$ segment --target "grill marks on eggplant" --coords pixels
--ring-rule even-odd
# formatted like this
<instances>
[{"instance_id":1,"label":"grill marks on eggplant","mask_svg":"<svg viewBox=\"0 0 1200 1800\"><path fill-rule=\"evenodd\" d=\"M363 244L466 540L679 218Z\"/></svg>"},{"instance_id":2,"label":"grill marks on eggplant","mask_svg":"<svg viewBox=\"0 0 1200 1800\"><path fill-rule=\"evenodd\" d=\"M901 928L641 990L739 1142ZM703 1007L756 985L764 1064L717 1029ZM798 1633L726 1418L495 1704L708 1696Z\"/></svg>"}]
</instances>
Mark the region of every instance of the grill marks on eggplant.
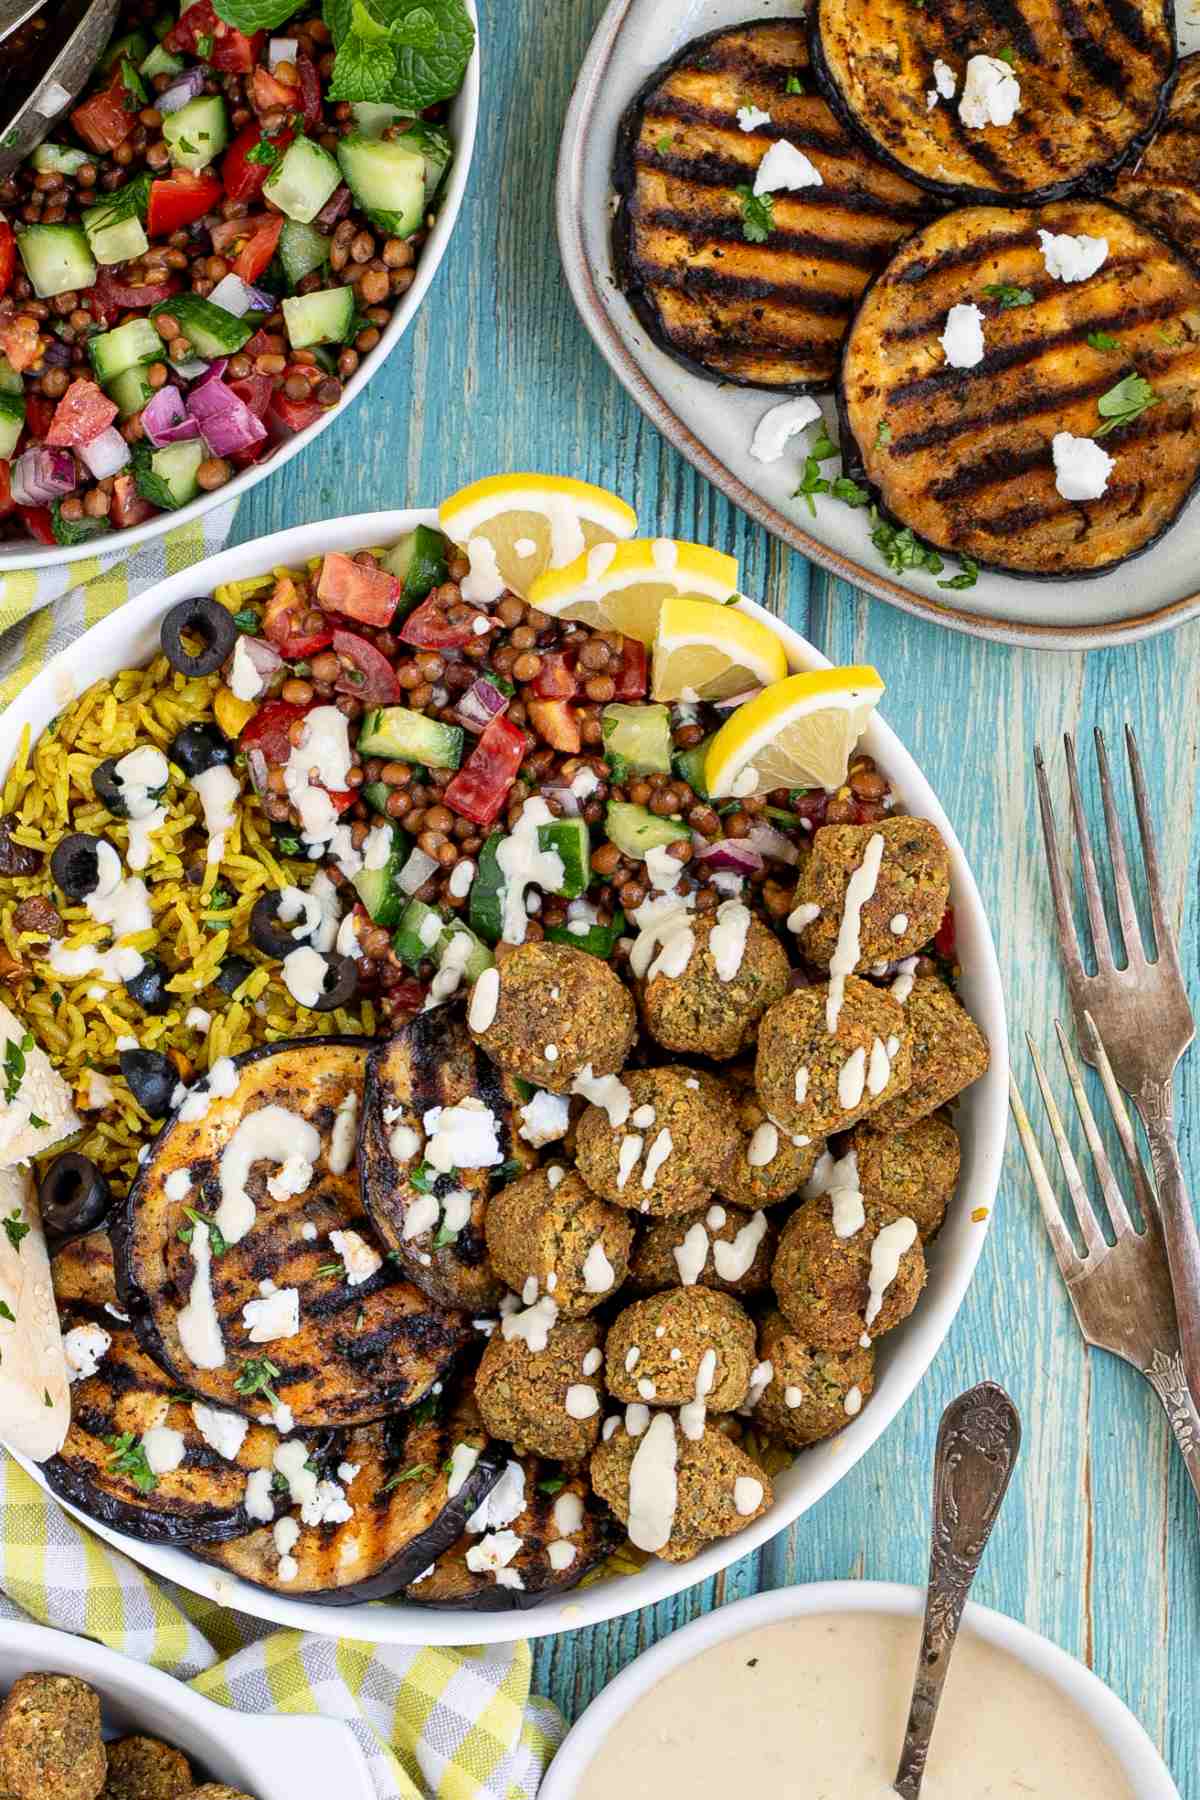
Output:
<instances>
[{"instance_id":1,"label":"grill marks on eggplant","mask_svg":"<svg viewBox=\"0 0 1200 1800\"><path fill-rule=\"evenodd\" d=\"M298 1509L288 1509L301 1529L291 1555L298 1567L290 1580L280 1575L280 1555L271 1526L259 1528L227 1542L196 1546L197 1553L241 1579L276 1592L331 1605L347 1605L392 1596L423 1572L457 1538L504 1471L505 1451L488 1439L472 1403L464 1397L462 1403L438 1408L431 1403L410 1414L356 1428L340 1437L320 1460L320 1474L336 1480L338 1469L352 1463L358 1472L343 1486L354 1515L344 1522L305 1526ZM468 1443L480 1453L468 1477L451 1497L448 1465L457 1444Z\"/></svg>"},{"instance_id":2,"label":"grill marks on eggplant","mask_svg":"<svg viewBox=\"0 0 1200 1800\"><path fill-rule=\"evenodd\" d=\"M1112 173L1149 141L1167 102L1175 60L1173 15L1168 0L931 0L922 7L907 0L815 0L811 29L814 71L837 113L894 167L933 192L955 200L1061 198L1087 180ZM1020 108L1010 125L973 129L963 124L958 107L970 55L1011 56L1021 89ZM949 64L957 79L955 98L926 105L937 58Z\"/></svg>"},{"instance_id":3,"label":"grill marks on eggplant","mask_svg":"<svg viewBox=\"0 0 1200 1800\"><path fill-rule=\"evenodd\" d=\"M427 1212L429 1195L409 1179L423 1165L424 1116L430 1109L477 1097L498 1120L499 1147L504 1157L527 1169L536 1165L536 1155L512 1128L512 1108L519 1100L514 1086L472 1041L463 1023L442 1007L417 1015L399 1034L374 1049L368 1057L360 1148L363 1197L379 1234L419 1289L442 1304L477 1313L494 1310L505 1290L487 1261L482 1228L488 1199L497 1178L497 1169L462 1169L433 1179L432 1194L440 1200L459 1189L470 1194L470 1216L452 1242L438 1245L439 1224L421 1224L419 1212ZM407 1126L422 1146L413 1157L399 1162L390 1149L395 1132Z\"/></svg>"},{"instance_id":4,"label":"grill marks on eggplant","mask_svg":"<svg viewBox=\"0 0 1200 1800\"><path fill-rule=\"evenodd\" d=\"M844 330L867 280L929 210L921 192L865 155L817 95L787 93L789 77L811 86L803 23L772 20L697 39L652 78L622 122L614 180L622 198L615 234L618 269L630 303L658 343L699 372L736 383L790 391L831 387ZM823 177L823 185L772 195L774 223L764 243L747 242L738 186L753 186L759 162L781 137L809 155ZM749 103L771 113L771 122L745 133L738 125L737 108Z\"/></svg>"},{"instance_id":5,"label":"grill marks on eggplant","mask_svg":"<svg viewBox=\"0 0 1200 1800\"><path fill-rule=\"evenodd\" d=\"M145 1348L186 1386L220 1405L257 1417L264 1407L263 1396L239 1394L234 1382L249 1360L266 1358L279 1370L270 1387L291 1407L298 1428L352 1426L420 1402L471 1337L466 1320L435 1306L385 1257L377 1273L356 1286L328 1266L339 1259L328 1238L333 1230L354 1230L371 1245L375 1237L363 1213L357 1164L337 1175L329 1167L330 1138L337 1107L351 1090L361 1094L367 1042L328 1039L278 1046L239 1059L239 1085L233 1097L214 1100L201 1120L168 1124L133 1188L116 1234L122 1297ZM274 1165L255 1163L246 1186L258 1209L255 1224L243 1239L212 1259L212 1290L225 1347L225 1367L202 1371L193 1365L180 1340L178 1318L189 1297L195 1268L190 1245L178 1239L186 1205L210 1215L219 1201L220 1156L244 1114L275 1103L315 1124L323 1145L311 1184L303 1193L276 1200L266 1190ZM260 1298L264 1281L299 1290L300 1331L292 1337L253 1344L243 1318L245 1303ZM165 1184L173 1170L187 1168L199 1183L181 1202L167 1199Z\"/></svg>"},{"instance_id":6,"label":"grill marks on eggplant","mask_svg":"<svg viewBox=\"0 0 1200 1800\"><path fill-rule=\"evenodd\" d=\"M235 1459L227 1460L206 1443L193 1421L189 1400L179 1398L178 1385L141 1350L132 1327L105 1309L117 1305L111 1244L105 1233L95 1232L66 1243L53 1258L52 1277L64 1333L78 1326L98 1325L112 1340L94 1375L72 1384L72 1423L61 1452L43 1467L51 1489L89 1515L147 1541L188 1544L197 1539L218 1539L244 1533L249 1523L243 1506L248 1472L270 1466L279 1438L274 1429L252 1424ZM138 1442L157 1424L182 1433L185 1455L177 1469L160 1474L150 1492L141 1492L130 1474L112 1468L117 1451L108 1440L129 1435Z\"/></svg>"},{"instance_id":7,"label":"grill marks on eggplant","mask_svg":"<svg viewBox=\"0 0 1200 1800\"><path fill-rule=\"evenodd\" d=\"M1200 52L1187 57L1180 64L1178 78L1164 122L1138 163L1120 175L1111 196L1171 240L1194 261L1200 264Z\"/></svg>"},{"instance_id":8,"label":"grill marks on eggplant","mask_svg":"<svg viewBox=\"0 0 1200 1800\"><path fill-rule=\"evenodd\" d=\"M1054 204L1034 215L1005 209L971 208L947 215L912 238L869 290L847 338L840 397L846 446L888 513L938 548L1018 573L1062 577L1093 575L1143 550L1174 521L1200 473L1200 277L1175 249L1125 212L1099 201ZM1159 401L1101 440L1116 465L1099 500L1070 503L1057 492L1050 441L1058 431L1092 438L1103 423L1097 401L1135 371L1150 381ZM1036 235L1038 225L1054 232L1106 237L1110 255L1097 274L1078 284L1048 281ZM974 302L984 314L985 358L971 370L947 366L938 340L951 305ZM1034 304L1002 309L983 289L998 283L1029 290ZM1115 351L1097 348L1087 340L1097 332L1117 343Z\"/></svg>"}]
</instances>

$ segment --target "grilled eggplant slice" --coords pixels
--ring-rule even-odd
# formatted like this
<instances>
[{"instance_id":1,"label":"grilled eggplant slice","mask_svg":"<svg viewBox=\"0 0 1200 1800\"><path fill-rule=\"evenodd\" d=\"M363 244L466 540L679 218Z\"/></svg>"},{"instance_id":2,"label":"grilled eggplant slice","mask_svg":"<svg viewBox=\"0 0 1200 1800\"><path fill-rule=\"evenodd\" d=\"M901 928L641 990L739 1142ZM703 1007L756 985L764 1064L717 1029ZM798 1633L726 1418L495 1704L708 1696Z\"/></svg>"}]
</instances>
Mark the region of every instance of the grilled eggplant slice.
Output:
<instances>
[{"instance_id":1,"label":"grilled eggplant slice","mask_svg":"<svg viewBox=\"0 0 1200 1800\"><path fill-rule=\"evenodd\" d=\"M843 452L851 472L870 482L885 512L937 548L1021 575L1059 579L1097 575L1147 548L1176 519L1200 472L1200 278L1179 252L1125 211L1101 202L1075 200L1038 210L968 208L946 215L908 241L868 291L848 337L841 376ZM1102 448L1116 461L1102 498L1079 503L1058 492L1051 445L1059 431L1091 439L1102 429ZM1105 238L1108 258L1092 277L1069 285L1046 273L1038 229ZM985 356L971 369L948 366L938 340L951 306L971 302L984 313ZM1135 373L1150 383L1153 403L1122 423L1098 403Z\"/></svg>"},{"instance_id":2,"label":"grilled eggplant slice","mask_svg":"<svg viewBox=\"0 0 1200 1800\"><path fill-rule=\"evenodd\" d=\"M247 1477L253 1469L269 1467L280 1438L274 1429L251 1423L234 1458L219 1455L197 1428L188 1399L140 1347L132 1327L118 1309L111 1243L99 1230L67 1242L52 1259L52 1279L63 1332L88 1331L95 1344L97 1327L111 1340L92 1374L74 1382L71 1391L71 1425L61 1452L42 1466L53 1491L99 1521L147 1541L178 1544L238 1536L251 1525L243 1506ZM155 1476L138 1455L145 1433L158 1425L182 1434L185 1455L177 1468Z\"/></svg>"},{"instance_id":3,"label":"grilled eggplant slice","mask_svg":"<svg viewBox=\"0 0 1200 1800\"><path fill-rule=\"evenodd\" d=\"M817 81L836 112L886 163L934 193L956 202L1056 199L1114 172L1149 141L1165 109L1175 68L1174 16L1170 0L941 0L922 6L910 0L813 0L810 47ZM974 128L964 123L959 112L968 60L979 54L1008 61L1021 89L1018 109L1010 124ZM954 73L956 92L950 99L938 95L933 66L940 60Z\"/></svg>"},{"instance_id":4,"label":"grilled eggplant slice","mask_svg":"<svg viewBox=\"0 0 1200 1800\"><path fill-rule=\"evenodd\" d=\"M350 1464L356 1472L342 1483L353 1515L345 1522L306 1526L295 1508L290 1512L300 1531L293 1547L285 1553L297 1564L294 1574L284 1565L273 1527L262 1527L234 1540L193 1547L204 1559L257 1586L330 1605L348 1605L392 1596L414 1579L456 1539L503 1474L506 1449L490 1441L466 1392L459 1404L440 1406L434 1396L410 1413L353 1429L325 1457L320 1473L334 1480ZM460 1445L476 1451L476 1460L462 1473L468 1459Z\"/></svg>"},{"instance_id":5,"label":"grilled eggplant slice","mask_svg":"<svg viewBox=\"0 0 1200 1800\"><path fill-rule=\"evenodd\" d=\"M696 39L652 77L627 111L620 132L614 178L622 202L615 226L616 258L622 286L644 326L665 350L699 372L721 380L790 392L828 389L835 376L839 346L858 297L871 275L929 211L922 192L865 154L811 88L804 23L784 20L751 24ZM785 138L811 158L824 184L773 195L773 224L762 242L747 241L742 194L753 187L758 166L773 144ZM738 109L749 105L770 116L747 132L739 127Z\"/></svg>"},{"instance_id":6,"label":"grilled eggplant slice","mask_svg":"<svg viewBox=\"0 0 1200 1800\"><path fill-rule=\"evenodd\" d=\"M521 1101L512 1077L499 1071L471 1039L463 1022L442 1006L417 1015L398 1035L373 1049L368 1059L360 1147L363 1202L376 1228L417 1287L438 1303L478 1313L494 1311L505 1289L487 1260L483 1221L489 1195L497 1183L536 1165L536 1155L512 1128L512 1108ZM424 1117L431 1108L453 1106L470 1099L480 1100L494 1115L504 1165L438 1174L423 1163Z\"/></svg>"},{"instance_id":7,"label":"grilled eggplant slice","mask_svg":"<svg viewBox=\"0 0 1200 1800\"><path fill-rule=\"evenodd\" d=\"M566 1475L554 1464L525 1459L527 1505L510 1525L494 1533L465 1535L442 1555L427 1573L407 1587L404 1599L425 1607L490 1612L534 1607L549 1596L570 1590L620 1545L626 1533L583 1477ZM514 1554L498 1568L472 1569L467 1558L472 1549L487 1551L490 1535L499 1538L497 1562L510 1551L509 1534L520 1542ZM568 1545L576 1554L562 1567L566 1549Z\"/></svg>"},{"instance_id":8,"label":"grilled eggplant slice","mask_svg":"<svg viewBox=\"0 0 1200 1800\"><path fill-rule=\"evenodd\" d=\"M1165 118L1140 160L1121 173L1110 196L1176 244L1194 262L1200 264L1200 52L1181 60L1178 77Z\"/></svg>"},{"instance_id":9,"label":"grilled eggplant slice","mask_svg":"<svg viewBox=\"0 0 1200 1800\"><path fill-rule=\"evenodd\" d=\"M114 1227L119 1289L144 1348L181 1383L218 1404L256 1416L272 1393L288 1405L299 1428L352 1426L420 1402L472 1337L468 1320L431 1304L383 1253L362 1210L349 1109L360 1104L368 1041L327 1038L266 1047L238 1059L236 1090L226 1098L214 1097L200 1119L173 1118L159 1135ZM273 1160L255 1159L244 1182L256 1215L246 1234L211 1257L210 1290L192 1249L197 1216L213 1216L221 1200L222 1158L239 1123L267 1106L286 1109L300 1134L306 1121L319 1133L320 1147L309 1184L292 1194ZM271 1285L298 1293L299 1329L291 1336L252 1340L243 1310ZM198 1367L182 1337L196 1347L187 1323L204 1312L210 1291L225 1358L215 1369ZM330 1245L332 1232L349 1233L358 1257L344 1260L348 1244ZM187 1171L190 1186L176 1198L178 1171Z\"/></svg>"}]
</instances>

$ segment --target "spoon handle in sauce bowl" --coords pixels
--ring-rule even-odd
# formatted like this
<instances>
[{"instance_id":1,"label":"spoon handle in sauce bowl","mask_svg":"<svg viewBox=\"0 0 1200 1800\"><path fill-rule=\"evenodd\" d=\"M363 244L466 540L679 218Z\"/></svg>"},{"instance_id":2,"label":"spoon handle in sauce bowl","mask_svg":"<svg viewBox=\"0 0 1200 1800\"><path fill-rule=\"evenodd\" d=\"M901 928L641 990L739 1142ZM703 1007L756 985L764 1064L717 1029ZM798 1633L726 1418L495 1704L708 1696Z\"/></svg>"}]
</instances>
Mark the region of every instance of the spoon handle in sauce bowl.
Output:
<instances>
[{"instance_id":1,"label":"spoon handle in sauce bowl","mask_svg":"<svg viewBox=\"0 0 1200 1800\"><path fill-rule=\"evenodd\" d=\"M930 1570L923 1627L910 1711L893 1790L904 1800L918 1800L936 1716L965 1603L1006 1492L1020 1446L1022 1423L1014 1403L1000 1386L986 1381L961 1395L947 1407L940 1424L935 1454Z\"/></svg>"}]
</instances>

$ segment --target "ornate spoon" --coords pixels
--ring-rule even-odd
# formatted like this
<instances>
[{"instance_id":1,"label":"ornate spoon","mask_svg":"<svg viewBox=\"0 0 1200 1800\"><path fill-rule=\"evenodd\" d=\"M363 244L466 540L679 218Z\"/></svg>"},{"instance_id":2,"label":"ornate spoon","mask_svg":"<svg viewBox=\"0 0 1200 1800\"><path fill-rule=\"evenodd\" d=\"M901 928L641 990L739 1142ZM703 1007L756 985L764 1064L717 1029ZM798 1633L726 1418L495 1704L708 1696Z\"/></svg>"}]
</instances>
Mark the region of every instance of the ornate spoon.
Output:
<instances>
[{"instance_id":1,"label":"ornate spoon","mask_svg":"<svg viewBox=\"0 0 1200 1800\"><path fill-rule=\"evenodd\" d=\"M924 1623L905 1737L893 1789L904 1800L918 1800L936 1717L965 1603L1010 1481L1021 1439L1020 1417L1010 1397L995 1383L982 1383L951 1402L941 1419L935 1454L930 1570Z\"/></svg>"},{"instance_id":2,"label":"ornate spoon","mask_svg":"<svg viewBox=\"0 0 1200 1800\"><path fill-rule=\"evenodd\" d=\"M13 47L7 41L18 28L45 12L49 24L44 36L29 44L5 66L0 81L0 178L7 177L46 136L54 123L82 91L107 44L119 10L120 0L41 0L33 5L24 0L0 0L0 38L5 40L5 57Z\"/></svg>"}]
</instances>

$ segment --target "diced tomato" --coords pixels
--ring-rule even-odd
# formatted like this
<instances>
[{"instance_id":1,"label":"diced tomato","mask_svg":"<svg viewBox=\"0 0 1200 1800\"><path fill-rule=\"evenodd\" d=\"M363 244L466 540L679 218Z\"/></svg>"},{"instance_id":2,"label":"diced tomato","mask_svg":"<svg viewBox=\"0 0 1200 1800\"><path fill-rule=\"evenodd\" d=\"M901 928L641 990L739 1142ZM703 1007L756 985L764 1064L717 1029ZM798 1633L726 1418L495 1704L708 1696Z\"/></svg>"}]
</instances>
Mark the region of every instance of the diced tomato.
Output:
<instances>
[{"instance_id":1,"label":"diced tomato","mask_svg":"<svg viewBox=\"0 0 1200 1800\"><path fill-rule=\"evenodd\" d=\"M45 441L53 420L55 408L53 402L39 392L31 392L26 395L26 414L25 427L28 438L41 442Z\"/></svg>"},{"instance_id":2,"label":"diced tomato","mask_svg":"<svg viewBox=\"0 0 1200 1800\"><path fill-rule=\"evenodd\" d=\"M31 536L44 545L55 545L57 541L53 529L52 517L49 509L44 507L35 507L19 506L17 510Z\"/></svg>"},{"instance_id":3,"label":"diced tomato","mask_svg":"<svg viewBox=\"0 0 1200 1800\"><path fill-rule=\"evenodd\" d=\"M283 576L278 582L263 612L262 623L264 634L286 660L304 659L327 647L332 641L332 626L307 629L301 623L307 608L300 598L291 579Z\"/></svg>"},{"instance_id":4,"label":"diced tomato","mask_svg":"<svg viewBox=\"0 0 1200 1800\"><path fill-rule=\"evenodd\" d=\"M113 523L120 529L127 529L146 521L155 515L157 509L139 493L134 476L125 474L118 476L114 482L111 515Z\"/></svg>"},{"instance_id":5,"label":"diced tomato","mask_svg":"<svg viewBox=\"0 0 1200 1800\"><path fill-rule=\"evenodd\" d=\"M324 558L317 588L317 597L322 607L369 625L384 629L390 624L400 597L401 585L396 578L378 567L361 564L343 553L328 553Z\"/></svg>"},{"instance_id":6,"label":"diced tomato","mask_svg":"<svg viewBox=\"0 0 1200 1800\"><path fill-rule=\"evenodd\" d=\"M386 1004L389 1018L394 1022L402 1015L414 1014L422 1009L426 996L426 986L415 977L409 977L386 990Z\"/></svg>"},{"instance_id":7,"label":"diced tomato","mask_svg":"<svg viewBox=\"0 0 1200 1800\"><path fill-rule=\"evenodd\" d=\"M284 225L284 217L280 214L266 216L242 247L233 263L232 272L247 284L253 284L265 272L273 257Z\"/></svg>"},{"instance_id":8,"label":"diced tomato","mask_svg":"<svg viewBox=\"0 0 1200 1800\"><path fill-rule=\"evenodd\" d=\"M101 153L111 152L123 143L135 126L137 104L125 82L124 59L119 58L108 86L74 109L71 114L71 121L79 137L94 151ZM127 104L132 98L134 102L132 111Z\"/></svg>"},{"instance_id":9,"label":"diced tomato","mask_svg":"<svg viewBox=\"0 0 1200 1800\"><path fill-rule=\"evenodd\" d=\"M249 73L257 63L266 39L265 30L248 36L219 18L210 0L195 0L194 4L185 8L178 23L164 40L166 49L200 55L200 40L211 40L211 47L202 58L214 70L229 73Z\"/></svg>"},{"instance_id":10,"label":"diced tomato","mask_svg":"<svg viewBox=\"0 0 1200 1800\"><path fill-rule=\"evenodd\" d=\"M360 635L335 628L332 641L333 648L342 665L342 671L335 683L337 690L354 696L369 707L398 703L404 698L393 665L378 648Z\"/></svg>"},{"instance_id":11,"label":"diced tomato","mask_svg":"<svg viewBox=\"0 0 1200 1800\"><path fill-rule=\"evenodd\" d=\"M527 702L527 713L530 725L551 747L569 754L578 754L582 747L580 724L576 713L567 701L561 699L539 700Z\"/></svg>"},{"instance_id":12,"label":"diced tomato","mask_svg":"<svg viewBox=\"0 0 1200 1800\"><path fill-rule=\"evenodd\" d=\"M270 160L251 159L266 136L257 121L251 121L234 138L223 159L222 178L226 195L231 201L246 202L257 200L275 164ZM295 135L292 130L286 129L268 140L281 155Z\"/></svg>"},{"instance_id":13,"label":"diced tomato","mask_svg":"<svg viewBox=\"0 0 1200 1800\"><path fill-rule=\"evenodd\" d=\"M644 700L648 691L648 658L646 645L625 636L622 641L622 661L614 677L616 690L614 698L619 701Z\"/></svg>"},{"instance_id":14,"label":"diced tomato","mask_svg":"<svg viewBox=\"0 0 1200 1800\"><path fill-rule=\"evenodd\" d=\"M937 955L949 961L954 961L957 953L956 926L955 917L953 908L947 908L934 939L934 950Z\"/></svg>"},{"instance_id":15,"label":"diced tomato","mask_svg":"<svg viewBox=\"0 0 1200 1800\"><path fill-rule=\"evenodd\" d=\"M466 763L443 789L443 802L462 816L483 827L490 826L501 811L525 754L526 742L524 733L503 716L498 716L486 727Z\"/></svg>"},{"instance_id":16,"label":"diced tomato","mask_svg":"<svg viewBox=\"0 0 1200 1800\"><path fill-rule=\"evenodd\" d=\"M325 414L327 409L314 399L299 401L292 399L279 388L273 394L267 420L275 429L278 436L284 437L294 435L304 430Z\"/></svg>"},{"instance_id":17,"label":"diced tomato","mask_svg":"<svg viewBox=\"0 0 1200 1800\"><path fill-rule=\"evenodd\" d=\"M292 747L289 734L291 726L308 712L308 707L273 699L260 707L242 729L238 743L244 748L259 747L270 766L279 767L287 763Z\"/></svg>"},{"instance_id":18,"label":"diced tomato","mask_svg":"<svg viewBox=\"0 0 1200 1800\"><path fill-rule=\"evenodd\" d=\"M254 69L251 84L251 103L256 111L264 114L282 110L288 113L297 110L300 97L298 86L294 87L280 81L266 69L260 66Z\"/></svg>"},{"instance_id":19,"label":"diced tomato","mask_svg":"<svg viewBox=\"0 0 1200 1800\"><path fill-rule=\"evenodd\" d=\"M36 320L29 314L18 313L0 322L0 345L15 371L22 372L31 368L39 361L43 352L42 340Z\"/></svg>"},{"instance_id":20,"label":"diced tomato","mask_svg":"<svg viewBox=\"0 0 1200 1800\"><path fill-rule=\"evenodd\" d=\"M354 790L341 791L324 789L336 811L340 814L350 809L358 798L358 793Z\"/></svg>"},{"instance_id":21,"label":"diced tomato","mask_svg":"<svg viewBox=\"0 0 1200 1800\"><path fill-rule=\"evenodd\" d=\"M573 667L574 658L572 654L556 651L542 655L540 669L530 685L533 694L541 699L570 699L578 696L579 686Z\"/></svg>"},{"instance_id":22,"label":"diced tomato","mask_svg":"<svg viewBox=\"0 0 1200 1800\"><path fill-rule=\"evenodd\" d=\"M7 220L0 219L0 296L7 292L15 271L16 247L14 230Z\"/></svg>"},{"instance_id":23,"label":"diced tomato","mask_svg":"<svg viewBox=\"0 0 1200 1800\"><path fill-rule=\"evenodd\" d=\"M151 238L168 236L194 223L216 207L224 192L221 181L214 176L178 169L170 178L154 180L150 186L146 229Z\"/></svg>"},{"instance_id":24,"label":"diced tomato","mask_svg":"<svg viewBox=\"0 0 1200 1800\"><path fill-rule=\"evenodd\" d=\"M438 650L461 648L472 641L476 635L475 622L481 619L491 626L486 615L458 600L447 603L436 590L405 619L398 633L400 640L413 647Z\"/></svg>"},{"instance_id":25,"label":"diced tomato","mask_svg":"<svg viewBox=\"0 0 1200 1800\"><path fill-rule=\"evenodd\" d=\"M249 359L255 360L259 355L280 353L284 340L281 335L273 335L260 328L254 333L243 348L243 352Z\"/></svg>"},{"instance_id":26,"label":"diced tomato","mask_svg":"<svg viewBox=\"0 0 1200 1800\"><path fill-rule=\"evenodd\" d=\"M271 377L254 371L249 375L227 383L229 387L260 420L265 418L274 390L274 384Z\"/></svg>"},{"instance_id":27,"label":"diced tomato","mask_svg":"<svg viewBox=\"0 0 1200 1800\"><path fill-rule=\"evenodd\" d=\"M118 415L118 406L111 402L95 382L87 379L75 379L58 403L45 440L50 445L72 448L80 447L90 443L111 425Z\"/></svg>"},{"instance_id":28,"label":"diced tomato","mask_svg":"<svg viewBox=\"0 0 1200 1800\"><path fill-rule=\"evenodd\" d=\"M16 503L12 500L11 487L11 463L5 459L0 459L0 517L9 516L17 510Z\"/></svg>"},{"instance_id":29,"label":"diced tomato","mask_svg":"<svg viewBox=\"0 0 1200 1800\"><path fill-rule=\"evenodd\" d=\"M314 131L321 125L323 116L323 94L319 74L311 59L301 53L297 58L297 67L300 79L300 109L305 125L310 131Z\"/></svg>"}]
</instances>

